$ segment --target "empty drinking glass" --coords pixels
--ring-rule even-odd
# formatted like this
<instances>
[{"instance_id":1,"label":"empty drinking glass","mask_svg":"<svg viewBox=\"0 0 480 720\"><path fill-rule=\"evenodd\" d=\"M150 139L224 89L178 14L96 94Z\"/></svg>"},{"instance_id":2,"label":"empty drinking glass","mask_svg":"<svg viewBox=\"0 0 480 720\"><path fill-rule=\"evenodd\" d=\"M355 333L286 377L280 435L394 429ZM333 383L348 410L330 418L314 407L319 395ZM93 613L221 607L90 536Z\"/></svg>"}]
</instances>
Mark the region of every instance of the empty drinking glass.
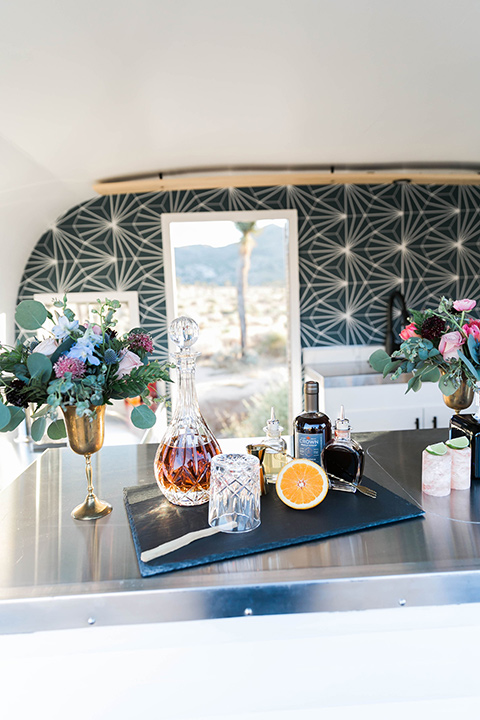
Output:
<instances>
[{"instance_id":1,"label":"empty drinking glass","mask_svg":"<svg viewBox=\"0 0 480 720\"><path fill-rule=\"evenodd\" d=\"M258 458L252 455L242 454L220 454L212 458L211 463L209 514L209 524L213 527L220 527L225 524L235 522L235 526L225 530L225 532L249 532L260 525L260 464Z\"/></svg>"}]
</instances>

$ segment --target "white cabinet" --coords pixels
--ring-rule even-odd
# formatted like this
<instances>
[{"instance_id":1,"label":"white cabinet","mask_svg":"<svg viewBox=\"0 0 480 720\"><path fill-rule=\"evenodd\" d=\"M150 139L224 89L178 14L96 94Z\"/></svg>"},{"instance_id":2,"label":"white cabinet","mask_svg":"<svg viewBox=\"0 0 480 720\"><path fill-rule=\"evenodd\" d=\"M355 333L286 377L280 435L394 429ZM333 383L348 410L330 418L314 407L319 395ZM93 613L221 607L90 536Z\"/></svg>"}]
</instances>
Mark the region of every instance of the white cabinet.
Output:
<instances>
[{"instance_id":1,"label":"white cabinet","mask_svg":"<svg viewBox=\"0 0 480 720\"><path fill-rule=\"evenodd\" d=\"M406 383L393 383L389 385L382 384L374 385L331 387L320 387L320 395L319 402L320 410L324 412L333 420L338 416L340 405L344 404L346 415L350 419L353 430L359 432L367 431L413 429L418 428L447 427L453 411L444 405L440 391L436 385L424 385L418 393L410 392L405 395ZM316 376L305 378L317 380Z\"/></svg>"},{"instance_id":2,"label":"white cabinet","mask_svg":"<svg viewBox=\"0 0 480 720\"><path fill-rule=\"evenodd\" d=\"M346 416L351 420L352 430L357 432L440 427L447 428L453 411L445 405L437 384L425 383L417 394L412 391L406 393L406 382L393 382L372 371L367 362L368 356L377 348L365 346L352 346L339 348L317 349L321 352L316 357L312 348L305 358L305 380L313 380L319 383L319 409L327 414L332 422L338 417L340 406L344 404Z\"/></svg>"}]
</instances>

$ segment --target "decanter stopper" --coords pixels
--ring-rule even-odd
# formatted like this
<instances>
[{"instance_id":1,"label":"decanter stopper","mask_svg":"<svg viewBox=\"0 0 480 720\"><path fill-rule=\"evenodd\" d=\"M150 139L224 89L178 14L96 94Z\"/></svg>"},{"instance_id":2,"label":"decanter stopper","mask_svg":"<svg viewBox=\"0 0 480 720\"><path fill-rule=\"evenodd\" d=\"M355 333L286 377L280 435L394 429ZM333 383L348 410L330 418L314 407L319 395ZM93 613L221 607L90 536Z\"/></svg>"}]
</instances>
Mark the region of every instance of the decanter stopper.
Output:
<instances>
[{"instance_id":1,"label":"decanter stopper","mask_svg":"<svg viewBox=\"0 0 480 720\"><path fill-rule=\"evenodd\" d=\"M186 316L181 316L171 321L169 328L169 334L170 338L178 347L178 352L184 354L189 353L191 347L197 342L199 335L199 327L195 320Z\"/></svg>"}]
</instances>

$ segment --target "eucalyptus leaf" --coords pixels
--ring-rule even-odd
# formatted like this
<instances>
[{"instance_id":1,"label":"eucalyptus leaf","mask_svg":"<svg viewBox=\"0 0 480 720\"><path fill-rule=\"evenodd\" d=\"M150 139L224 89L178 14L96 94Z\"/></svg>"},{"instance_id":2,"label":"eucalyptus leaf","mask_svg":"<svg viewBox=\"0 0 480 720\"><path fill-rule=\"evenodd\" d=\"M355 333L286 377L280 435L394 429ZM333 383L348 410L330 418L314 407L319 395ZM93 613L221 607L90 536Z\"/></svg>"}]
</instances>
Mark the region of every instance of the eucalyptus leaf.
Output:
<instances>
[{"instance_id":1,"label":"eucalyptus leaf","mask_svg":"<svg viewBox=\"0 0 480 720\"><path fill-rule=\"evenodd\" d=\"M15 374L18 379L24 381L22 382L28 383L30 379L26 373L27 373L27 366L22 363L18 363L14 365L13 370Z\"/></svg>"},{"instance_id":2,"label":"eucalyptus leaf","mask_svg":"<svg viewBox=\"0 0 480 720\"><path fill-rule=\"evenodd\" d=\"M382 372L386 364L391 361L390 357L384 350L380 349L371 354L369 360L369 364L374 370L378 372Z\"/></svg>"},{"instance_id":3,"label":"eucalyptus leaf","mask_svg":"<svg viewBox=\"0 0 480 720\"><path fill-rule=\"evenodd\" d=\"M47 310L43 304L34 300L27 300L20 302L16 309L15 315L15 319L19 326L27 330L35 330L41 327L46 320L48 316Z\"/></svg>"},{"instance_id":4,"label":"eucalyptus leaf","mask_svg":"<svg viewBox=\"0 0 480 720\"><path fill-rule=\"evenodd\" d=\"M156 421L156 416L154 412L147 406L143 404L136 407L132 410L131 416L131 420L134 425L138 428L143 429L148 429L154 426Z\"/></svg>"},{"instance_id":5,"label":"eucalyptus leaf","mask_svg":"<svg viewBox=\"0 0 480 720\"><path fill-rule=\"evenodd\" d=\"M412 389L415 393L419 391L422 385L422 381L419 375L415 375L408 381L407 386L407 392Z\"/></svg>"},{"instance_id":6,"label":"eucalyptus leaf","mask_svg":"<svg viewBox=\"0 0 480 720\"><path fill-rule=\"evenodd\" d=\"M50 409L49 405L43 405L45 406L41 407L34 412L31 416L34 420L38 418L42 417L48 413Z\"/></svg>"},{"instance_id":7,"label":"eucalyptus leaf","mask_svg":"<svg viewBox=\"0 0 480 720\"><path fill-rule=\"evenodd\" d=\"M473 335L469 335L467 342L468 348L473 361L479 363L480 359L479 352L480 346L476 339L475 339Z\"/></svg>"},{"instance_id":8,"label":"eucalyptus leaf","mask_svg":"<svg viewBox=\"0 0 480 720\"><path fill-rule=\"evenodd\" d=\"M439 388L442 394L447 396L453 394L458 388L453 382L449 376L442 376L438 383Z\"/></svg>"},{"instance_id":9,"label":"eucalyptus leaf","mask_svg":"<svg viewBox=\"0 0 480 720\"><path fill-rule=\"evenodd\" d=\"M472 363L464 354L461 350L456 351L458 352L459 357L467 367L475 378L477 379L475 380L480 380L480 369L475 367Z\"/></svg>"},{"instance_id":10,"label":"eucalyptus leaf","mask_svg":"<svg viewBox=\"0 0 480 720\"><path fill-rule=\"evenodd\" d=\"M52 374L53 369L51 361L49 358L41 353L32 353L27 360L27 366L32 379L37 379L43 382L47 382Z\"/></svg>"},{"instance_id":11,"label":"eucalyptus leaf","mask_svg":"<svg viewBox=\"0 0 480 720\"><path fill-rule=\"evenodd\" d=\"M421 373L421 378L422 382L432 382L437 383L440 378L440 370L436 367L428 367Z\"/></svg>"},{"instance_id":12,"label":"eucalyptus leaf","mask_svg":"<svg viewBox=\"0 0 480 720\"><path fill-rule=\"evenodd\" d=\"M401 360L397 360L391 361L386 363L383 370L383 377L385 377L390 373L392 373L396 371L403 363L403 359L399 359Z\"/></svg>"},{"instance_id":13,"label":"eucalyptus leaf","mask_svg":"<svg viewBox=\"0 0 480 720\"><path fill-rule=\"evenodd\" d=\"M5 427L9 423L11 418L10 411L8 407L4 405L4 403L0 401L0 430Z\"/></svg>"},{"instance_id":14,"label":"eucalyptus leaf","mask_svg":"<svg viewBox=\"0 0 480 720\"><path fill-rule=\"evenodd\" d=\"M46 417L40 417L33 422L30 433L32 438L35 442L39 442L42 438L45 432L46 424Z\"/></svg>"},{"instance_id":15,"label":"eucalyptus leaf","mask_svg":"<svg viewBox=\"0 0 480 720\"><path fill-rule=\"evenodd\" d=\"M8 407L10 415L10 420L7 425L3 426L0 430L0 432L9 432L15 430L21 423L25 418L25 413L23 409L19 407L13 406Z\"/></svg>"},{"instance_id":16,"label":"eucalyptus leaf","mask_svg":"<svg viewBox=\"0 0 480 720\"><path fill-rule=\"evenodd\" d=\"M47 436L53 440L57 440L65 438L67 435L64 420L60 419L55 421L50 424L47 430Z\"/></svg>"}]
</instances>

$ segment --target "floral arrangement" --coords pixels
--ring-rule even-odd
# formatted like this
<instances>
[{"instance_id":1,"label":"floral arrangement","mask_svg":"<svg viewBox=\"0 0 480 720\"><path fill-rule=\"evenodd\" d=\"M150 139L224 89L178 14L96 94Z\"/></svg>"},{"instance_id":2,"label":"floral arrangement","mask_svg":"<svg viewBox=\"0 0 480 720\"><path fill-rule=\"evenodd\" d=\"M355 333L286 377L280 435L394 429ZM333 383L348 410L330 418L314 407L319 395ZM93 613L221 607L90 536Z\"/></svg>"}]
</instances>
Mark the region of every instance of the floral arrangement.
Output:
<instances>
[{"instance_id":1,"label":"floral arrangement","mask_svg":"<svg viewBox=\"0 0 480 720\"><path fill-rule=\"evenodd\" d=\"M410 310L410 323L400 333L401 342L400 349L389 355L384 350L378 350L371 355L369 361L372 368L383 373L384 377L390 374L393 380L403 373L412 373L406 389L417 391L421 388L423 382L438 382L442 394L450 395L456 391L464 380L472 389L480 379L480 320L472 317L470 313L476 306L476 301L468 299L454 300L442 297L437 308L420 311Z\"/></svg>"},{"instance_id":2,"label":"floral arrangement","mask_svg":"<svg viewBox=\"0 0 480 720\"><path fill-rule=\"evenodd\" d=\"M171 365L148 360L153 349L151 336L138 327L121 337L117 335L115 314L121 304L114 300L97 300L98 306L94 311L99 322L79 322L72 310L68 308L66 295L62 301L54 301L55 316L40 302L29 300L21 302L16 309L15 318L18 325L26 332L43 329L46 339L31 337L18 341L14 347L0 346L0 431L5 432L15 429L25 417L25 408L33 404L31 435L36 442L43 437L45 429L52 440L67 437L63 419L58 418L58 411L74 405L78 416L93 417L96 405L111 404L111 400L140 397L143 402L132 410L131 419L135 427L147 429L155 424L156 416L149 406L151 403L149 385L159 380L170 380L168 370ZM48 320L51 328L43 327Z\"/></svg>"}]
</instances>

